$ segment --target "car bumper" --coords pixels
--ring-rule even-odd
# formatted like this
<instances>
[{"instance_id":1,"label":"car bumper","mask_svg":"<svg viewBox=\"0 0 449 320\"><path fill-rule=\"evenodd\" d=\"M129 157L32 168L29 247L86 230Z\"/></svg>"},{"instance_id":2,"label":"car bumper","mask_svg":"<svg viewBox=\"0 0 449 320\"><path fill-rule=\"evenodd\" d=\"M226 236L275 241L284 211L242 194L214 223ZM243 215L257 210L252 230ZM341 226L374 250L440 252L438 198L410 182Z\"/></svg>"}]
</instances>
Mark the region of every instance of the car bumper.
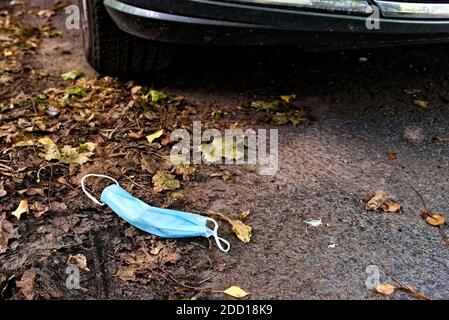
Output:
<instances>
[{"instance_id":1,"label":"car bumper","mask_svg":"<svg viewBox=\"0 0 449 320\"><path fill-rule=\"evenodd\" d=\"M427 42L449 42L449 4L437 3L422 3L412 8L405 2L377 1L381 12L380 16L374 20L370 18L371 27L375 22L379 28L367 28L367 20L370 14L359 13L358 15L321 11L310 11L298 8L285 8L230 2L207 0L103 0L113 19L122 30L140 37L159 41L181 43L246 44L297 44L304 47L320 47L333 48L356 47ZM439 5L430 9L429 6Z\"/></svg>"}]
</instances>

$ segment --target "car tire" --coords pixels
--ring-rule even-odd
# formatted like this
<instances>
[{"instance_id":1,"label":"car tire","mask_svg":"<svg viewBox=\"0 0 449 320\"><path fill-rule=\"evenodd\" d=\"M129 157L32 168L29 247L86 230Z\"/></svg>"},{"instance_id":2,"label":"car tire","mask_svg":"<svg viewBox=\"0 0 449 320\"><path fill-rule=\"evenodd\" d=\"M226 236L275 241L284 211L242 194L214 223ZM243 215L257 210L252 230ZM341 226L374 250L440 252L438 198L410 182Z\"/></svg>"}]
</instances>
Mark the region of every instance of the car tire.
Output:
<instances>
[{"instance_id":1,"label":"car tire","mask_svg":"<svg viewBox=\"0 0 449 320\"><path fill-rule=\"evenodd\" d=\"M127 74L147 72L163 69L169 65L174 55L174 49L172 45L143 39L126 33L118 28L108 13L103 4L103 0L80 0L81 8L81 24L83 39L84 53L90 65L102 75L109 75L118 76Z\"/></svg>"}]
</instances>

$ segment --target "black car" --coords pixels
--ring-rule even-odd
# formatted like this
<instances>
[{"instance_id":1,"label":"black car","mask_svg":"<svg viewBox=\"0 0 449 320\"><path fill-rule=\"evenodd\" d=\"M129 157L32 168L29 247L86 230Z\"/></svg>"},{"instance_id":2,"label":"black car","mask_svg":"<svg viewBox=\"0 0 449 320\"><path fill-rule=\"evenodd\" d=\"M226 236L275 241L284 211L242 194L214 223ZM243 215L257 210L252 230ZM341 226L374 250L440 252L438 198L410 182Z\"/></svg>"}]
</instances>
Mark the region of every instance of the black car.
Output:
<instances>
[{"instance_id":1,"label":"black car","mask_svg":"<svg viewBox=\"0 0 449 320\"><path fill-rule=\"evenodd\" d=\"M398 45L414 43L447 42L449 38L449 0L396 0L392 1L370 0L81 0L84 43L86 55L91 65L102 74L120 74L156 70L166 67L173 57L175 44L184 43L192 44L243 45L270 45L293 44L308 49L338 49Z\"/></svg>"}]
</instances>

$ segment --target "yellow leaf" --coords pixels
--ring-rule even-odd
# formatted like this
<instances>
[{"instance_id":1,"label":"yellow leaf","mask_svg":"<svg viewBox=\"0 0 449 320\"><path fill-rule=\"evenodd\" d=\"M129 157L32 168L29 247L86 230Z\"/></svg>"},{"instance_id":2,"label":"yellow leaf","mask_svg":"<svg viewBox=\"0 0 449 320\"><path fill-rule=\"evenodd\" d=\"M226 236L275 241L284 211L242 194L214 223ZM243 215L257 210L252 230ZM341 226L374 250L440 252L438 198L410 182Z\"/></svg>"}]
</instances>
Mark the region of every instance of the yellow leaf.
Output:
<instances>
[{"instance_id":1,"label":"yellow leaf","mask_svg":"<svg viewBox=\"0 0 449 320\"><path fill-rule=\"evenodd\" d=\"M53 160L57 160L62 163L69 164L79 164L81 165L89 161L91 156L97 145L95 143L89 142L82 144L77 148L68 146L64 146L61 151L51 138L46 137L38 140L39 143L43 146L44 150L39 155L48 161Z\"/></svg>"},{"instance_id":2,"label":"yellow leaf","mask_svg":"<svg viewBox=\"0 0 449 320\"><path fill-rule=\"evenodd\" d=\"M429 105L429 102L427 101L415 99L414 101L413 99L413 104L415 104L415 105L420 107L424 109L428 109Z\"/></svg>"},{"instance_id":3,"label":"yellow leaf","mask_svg":"<svg viewBox=\"0 0 449 320\"><path fill-rule=\"evenodd\" d=\"M164 129L162 129L152 134L146 136L147 139L149 143L151 143L155 140L159 138L163 135L164 131Z\"/></svg>"},{"instance_id":4,"label":"yellow leaf","mask_svg":"<svg viewBox=\"0 0 449 320\"><path fill-rule=\"evenodd\" d=\"M264 101L254 101L251 103L251 107L257 109L261 111L272 112L276 111L277 110L279 106L279 102L277 101L268 102Z\"/></svg>"},{"instance_id":5,"label":"yellow leaf","mask_svg":"<svg viewBox=\"0 0 449 320\"><path fill-rule=\"evenodd\" d=\"M252 228L249 226L245 225L242 221L238 220L229 220L229 222L232 226L232 230L242 242L246 243L250 242L251 238L251 234Z\"/></svg>"},{"instance_id":6,"label":"yellow leaf","mask_svg":"<svg viewBox=\"0 0 449 320\"><path fill-rule=\"evenodd\" d=\"M443 216L434 213L430 213L426 215L425 220L429 225L436 226L443 225L445 222L445 220Z\"/></svg>"},{"instance_id":7,"label":"yellow leaf","mask_svg":"<svg viewBox=\"0 0 449 320\"><path fill-rule=\"evenodd\" d=\"M10 214L14 215L18 220L20 219L22 214L24 213L28 213L29 212L29 208L27 200L21 200L19 205L15 211Z\"/></svg>"},{"instance_id":8,"label":"yellow leaf","mask_svg":"<svg viewBox=\"0 0 449 320\"><path fill-rule=\"evenodd\" d=\"M238 160L244 157L244 146L236 142L233 137L224 137L222 138L216 138L209 144L204 144L199 147L199 151L201 151L204 158L206 162L214 163L215 162L221 161L223 157L228 160Z\"/></svg>"},{"instance_id":9,"label":"yellow leaf","mask_svg":"<svg viewBox=\"0 0 449 320\"><path fill-rule=\"evenodd\" d=\"M386 296L392 295L395 292L396 288L396 287L390 284L380 284L376 286L376 290L377 292L382 294Z\"/></svg>"},{"instance_id":10,"label":"yellow leaf","mask_svg":"<svg viewBox=\"0 0 449 320\"><path fill-rule=\"evenodd\" d=\"M44 152L39 154L41 156L46 160L49 161L54 159L58 159L60 158L60 154L58 148L51 138L45 137L38 140L38 141L44 148Z\"/></svg>"},{"instance_id":11,"label":"yellow leaf","mask_svg":"<svg viewBox=\"0 0 449 320\"><path fill-rule=\"evenodd\" d=\"M366 203L365 208L367 210L377 210L387 199L387 193L379 190L380 191L376 191L371 197L370 200Z\"/></svg>"},{"instance_id":12,"label":"yellow leaf","mask_svg":"<svg viewBox=\"0 0 449 320\"><path fill-rule=\"evenodd\" d=\"M227 289L223 291L223 293L236 298L242 298L248 295L250 293L248 293L239 287L237 286L232 286Z\"/></svg>"},{"instance_id":13,"label":"yellow leaf","mask_svg":"<svg viewBox=\"0 0 449 320\"><path fill-rule=\"evenodd\" d=\"M155 192L160 192L166 190L173 190L180 189L181 187L180 181L176 180L175 176L171 174L163 172L158 172L153 176L152 180L154 184L154 188Z\"/></svg>"},{"instance_id":14,"label":"yellow leaf","mask_svg":"<svg viewBox=\"0 0 449 320\"><path fill-rule=\"evenodd\" d=\"M296 95L284 95L280 96L281 99L287 103L289 103L295 99L296 99Z\"/></svg>"},{"instance_id":15,"label":"yellow leaf","mask_svg":"<svg viewBox=\"0 0 449 320\"><path fill-rule=\"evenodd\" d=\"M241 212L239 215L241 219L245 219L249 216L250 212L250 210L246 210L246 211Z\"/></svg>"}]
</instances>

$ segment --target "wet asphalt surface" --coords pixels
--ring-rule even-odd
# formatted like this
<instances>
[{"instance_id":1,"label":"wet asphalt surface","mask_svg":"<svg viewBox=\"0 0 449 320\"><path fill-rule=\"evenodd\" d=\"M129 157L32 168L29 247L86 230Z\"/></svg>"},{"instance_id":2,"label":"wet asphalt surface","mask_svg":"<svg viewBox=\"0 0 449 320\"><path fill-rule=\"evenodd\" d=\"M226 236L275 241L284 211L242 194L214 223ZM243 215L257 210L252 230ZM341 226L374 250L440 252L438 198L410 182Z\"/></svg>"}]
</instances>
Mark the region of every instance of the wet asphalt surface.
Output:
<instances>
[{"instance_id":1,"label":"wet asphalt surface","mask_svg":"<svg viewBox=\"0 0 449 320\"><path fill-rule=\"evenodd\" d=\"M437 136L449 137L449 49L443 45L425 46L341 52L305 53L296 48L221 48L181 47L174 65L161 75L143 75L138 79L175 94L182 95L195 102L199 108L212 108L227 105L238 107L255 100L273 97L283 94L296 94L298 103L307 108L316 120L311 125L268 127L279 129L279 171L273 177L265 177L237 168L238 175L231 183L211 179L200 187L210 191L210 210L231 212L251 209L248 222L253 228L253 239L248 245L233 239L230 253L217 253L217 263L224 262L229 266L225 271L211 274L212 285L237 284L252 294L251 299L387 299L365 288L367 266L375 265L380 268L381 282L391 282L383 267L403 282L434 299L449 298L449 249L441 240L438 230L426 224L420 216L421 202L410 186L416 188L426 200L430 210L444 215L449 212L447 197L449 190L449 143L437 143L432 139ZM395 214L363 211L364 200L375 190L387 190L402 206L402 212ZM49 67L64 70L76 66L93 75L81 56L81 37L75 31L58 42L74 49L72 59L57 62ZM411 103L414 98L430 101L428 109L419 108ZM305 222L321 218L324 225L310 229ZM397 152L397 160L388 160L387 151ZM415 98L403 90L419 90ZM399 293L392 297L408 299L407 295ZM52 54L51 44L44 51ZM359 57L367 57L367 62L360 62Z\"/></svg>"}]
</instances>

